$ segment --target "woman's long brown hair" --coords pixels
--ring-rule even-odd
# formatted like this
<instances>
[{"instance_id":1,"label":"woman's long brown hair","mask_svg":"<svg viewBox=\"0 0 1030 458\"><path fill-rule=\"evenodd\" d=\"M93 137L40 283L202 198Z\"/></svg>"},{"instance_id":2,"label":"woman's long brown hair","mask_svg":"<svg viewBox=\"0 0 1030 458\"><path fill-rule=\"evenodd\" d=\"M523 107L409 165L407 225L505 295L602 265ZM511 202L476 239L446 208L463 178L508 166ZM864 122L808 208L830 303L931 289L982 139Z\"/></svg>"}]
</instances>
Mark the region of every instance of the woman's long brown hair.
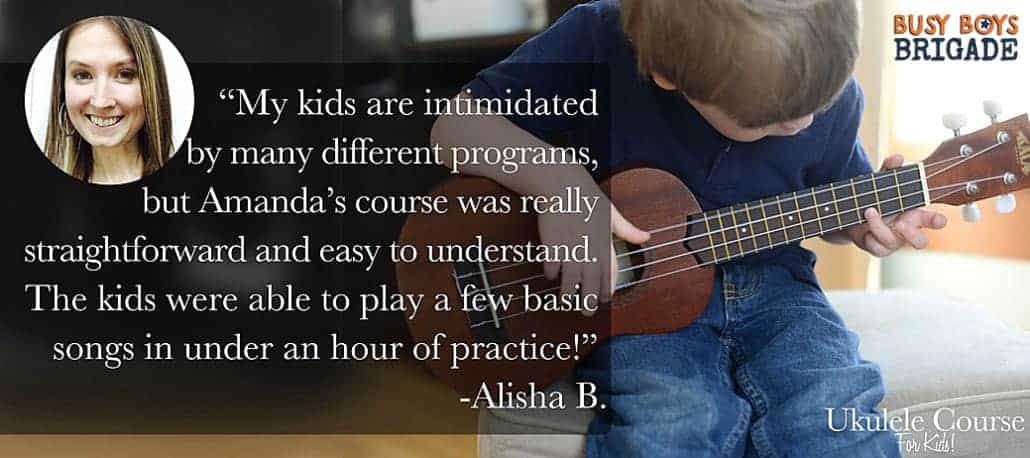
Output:
<instances>
[{"instance_id":1,"label":"woman's long brown hair","mask_svg":"<svg viewBox=\"0 0 1030 458\"><path fill-rule=\"evenodd\" d=\"M126 41L133 53L137 64L144 110L144 122L139 134L140 153L143 164L143 177L161 168L169 159L173 145L171 135L171 113L165 69L160 47L151 28L147 25L134 19L118 16L100 16L81 20L65 28L60 35L56 52L52 84L50 108L45 147L46 156L56 165L69 174L83 181L91 181L94 163L92 148L71 125L65 104L65 61L68 38L75 28L94 21L106 21L113 24Z\"/></svg>"}]
</instances>

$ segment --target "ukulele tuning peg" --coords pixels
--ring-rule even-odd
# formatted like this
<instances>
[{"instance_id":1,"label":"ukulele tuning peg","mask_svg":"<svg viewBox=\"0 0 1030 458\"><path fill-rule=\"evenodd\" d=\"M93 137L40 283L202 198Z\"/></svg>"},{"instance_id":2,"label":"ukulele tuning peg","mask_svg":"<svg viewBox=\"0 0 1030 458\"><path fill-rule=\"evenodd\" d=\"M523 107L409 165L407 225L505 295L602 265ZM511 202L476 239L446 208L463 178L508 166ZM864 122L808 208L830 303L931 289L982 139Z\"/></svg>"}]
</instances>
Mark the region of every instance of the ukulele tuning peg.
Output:
<instances>
[{"instance_id":1,"label":"ukulele tuning peg","mask_svg":"<svg viewBox=\"0 0 1030 458\"><path fill-rule=\"evenodd\" d=\"M997 122L997 117L1001 114L1002 110L1001 102L996 100L984 100L983 103L983 109L985 114L990 118L992 123Z\"/></svg>"},{"instance_id":2,"label":"ukulele tuning peg","mask_svg":"<svg viewBox=\"0 0 1030 458\"><path fill-rule=\"evenodd\" d=\"M978 222L981 217L981 211L976 203L965 204L962 208L962 214L963 218L966 222L973 223Z\"/></svg>"},{"instance_id":3,"label":"ukulele tuning peg","mask_svg":"<svg viewBox=\"0 0 1030 458\"><path fill-rule=\"evenodd\" d=\"M961 113L953 112L943 115L942 120L944 127L953 131L954 136L959 136L961 133L961 128L965 126L967 122L967 118L965 114Z\"/></svg>"},{"instance_id":4,"label":"ukulele tuning peg","mask_svg":"<svg viewBox=\"0 0 1030 458\"><path fill-rule=\"evenodd\" d=\"M1014 195L1010 193L997 196L995 203L996 209L999 214L1007 214L1011 213L1015 210L1016 206L1016 201Z\"/></svg>"}]
</instances>

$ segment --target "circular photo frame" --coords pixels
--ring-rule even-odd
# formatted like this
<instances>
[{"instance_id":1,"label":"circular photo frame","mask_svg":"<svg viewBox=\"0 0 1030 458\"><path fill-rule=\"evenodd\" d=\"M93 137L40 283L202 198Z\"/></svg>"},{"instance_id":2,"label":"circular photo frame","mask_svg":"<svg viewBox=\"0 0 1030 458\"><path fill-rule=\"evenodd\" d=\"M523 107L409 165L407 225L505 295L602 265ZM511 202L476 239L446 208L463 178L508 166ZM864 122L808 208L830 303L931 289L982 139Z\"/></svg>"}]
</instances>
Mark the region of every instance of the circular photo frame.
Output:
<instances>
[{"instance_id":1,"label":"circular photo frame","mask_svg":"<svg viewBox=\"0 0 1030 458\"><path fill-rule=\"evenodd\" d=\"M32 64L25 87L25 112L32 135L43 154L58 168L76 179L95 184L115 185L134 182L157 171L167 164L185 140L194 113L194 88L188 67L180 52L164 35L149 25L138 20L120 16L100 16L78 20L53 36L39 52Z\"/></svg>"}]
</instances>

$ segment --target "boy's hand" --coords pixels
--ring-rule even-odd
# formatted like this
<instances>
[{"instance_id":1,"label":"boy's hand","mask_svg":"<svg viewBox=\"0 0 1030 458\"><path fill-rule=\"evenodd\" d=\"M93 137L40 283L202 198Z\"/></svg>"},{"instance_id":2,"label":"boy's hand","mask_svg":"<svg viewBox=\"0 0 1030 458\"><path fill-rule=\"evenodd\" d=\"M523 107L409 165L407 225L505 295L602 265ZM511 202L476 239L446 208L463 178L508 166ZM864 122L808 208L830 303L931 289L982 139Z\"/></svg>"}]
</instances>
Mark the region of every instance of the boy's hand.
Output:
<instances>
[{"instance_id":1,"label":"boy's hand","mask_svg":"<svg viewBox=\"0 0 1030 458\"><path fill-rule=\"evenodd\" d=\"M943 214L923 208L909 210L897 215L882 218L876 209L871 208L864 211L867 223L847 229L847 234L856 245L875 256L882 257L889 255L905 245L909 245L917 249L925 248L927 244L927 238L922 229L926 228L935 229L942 229L947 223L947 219ZM893 155L884 160L882 170L887 170L900 167L904 161L902 155Z\"/></svg>"},{"instance_id":2,"label":"boy's hand","mask_svg":"<svg viewBox=\"0 0 1030 458\"><path fill-rule=\"evenodd\" d=\"M561 294L579 293L583 297L591 296L598 299L590 301L590 306L610 301L613 291L617 268L614 246L607 242L607 236L613 233L617 237L632 243L640 244L649 239L650 234L637 228L624 218L607 198L601 197L597 205L610 205L610 218L603 218L604 212L595 212L590 221L585 223L581 214L543 214L539 216L538 221L541 243L548 245L574 246L581 243L583 234L591 237L591 251L588 255L599 260L595 263L544 263L544 273L547 278L553 280L561 273ZM600 261L604 259L603 250L608 245L610 267L606 270ZM597 243L598 239L605 242Z\"/></svg>"},{"instance_id":3,"label":"boy's hand","mask_svg":"<svg viewBox=\"0 0 1030 458\"><path fill-rule=\"evenodd\" d=\"M633 244L640 245L647 241L650 237L650 233L642 230L636 227L622 216L615 206L611 204L611 233L618 238ZM610 264L610 269L607 282L603 282L601 294L601 302L609 302L614 293L618 271L618 263L614 246L615 245L611 245Z\"/></svg>"}]
</instances>

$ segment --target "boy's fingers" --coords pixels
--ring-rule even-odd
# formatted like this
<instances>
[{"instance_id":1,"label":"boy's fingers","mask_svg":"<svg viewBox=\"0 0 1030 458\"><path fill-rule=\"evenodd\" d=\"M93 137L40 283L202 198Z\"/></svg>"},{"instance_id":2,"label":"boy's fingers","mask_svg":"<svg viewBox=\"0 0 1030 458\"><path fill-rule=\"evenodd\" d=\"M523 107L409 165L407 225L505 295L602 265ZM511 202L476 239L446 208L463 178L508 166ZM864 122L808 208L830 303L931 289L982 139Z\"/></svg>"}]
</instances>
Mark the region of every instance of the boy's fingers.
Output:
<instances>
[{"instance_id":1,"label":"boy's fingers","mask_svg":"<svg viewBox=\"0 0 1030 458\"><path fill-rule=\"evenodd\" d=\"M885 224L877 211L873 208L869 208L863 213L867 219L870 231L882 246L892 251L898 248L902 243L890 228Z\"/></svg>"},{"instance_id":2,"label":"boy's fingers","mask_svg":"<svg viewBox=\"0 0 1030 458\"><path fill-rule=\"evenodd\" d=\"M924 227L934 229L940 229L945 227L947 223L947 217L940 213L934 211L923 209L914 210L916 213L916 224L920 227Z\"/></svg>"},{"instance_id":3,"label":"boy's fingers","mask_svg":"<svg viewBox=\"0 0 1030 458\"><path fill-rule=\"evenodd\" d=\"M893 230L904 238L909 244L918 249L922 249L927 246L928 240L921 228L942 229L947 223L947 218L942 214L933 211L922 209L916 209L903 213L893 225Z\"/></svg>"},{"instance_id":4,"label":"boy's fingers","mask_svg":"<svg viewBox=\"0 0 1030 458\"><path fill-rule=\"evenodd\" d=\"M651 235L647 232L639 229L623 217L613 205L611 207L612 232L618 237L631 243L638 244L644 243Z\"/></svg>"},{"instance_id":5,"label":"boy's fingers","mask_svg":"<svg viewBox=\"0 0 1030 458\"><path fill-rule=\"evenodd\" d=\"M874 256L879 257L883 257L889 255L892 251L880 243L873 234L872 232L867 232L864 237L863 244L865 249Z\"/></svg>"},{"instance_id":6,"label":"boy's fingers","mask_svg":"<svg viewBox=\"0 0 1030 458\"><path fill-rule=\"evenodd\" d=\"M910 224L906 224L903 222L899 222L894 226L894 230L898 233L913 247L917 249L922 249L926 247L927 243L927 238L919 228L918 226Z\"/></svg>"},{"instance_id":7,"label":"boy's fingers","mask_svg":"<svg viewBox=\"0 0 1030 458\"><path fill-rule=\"evenodd\" d=\"M889 156L883 161L881 169L884 170L896 168L902 166L904 162L903 156L899 154L896 154Z\"/></svg>"}]
</instances>

